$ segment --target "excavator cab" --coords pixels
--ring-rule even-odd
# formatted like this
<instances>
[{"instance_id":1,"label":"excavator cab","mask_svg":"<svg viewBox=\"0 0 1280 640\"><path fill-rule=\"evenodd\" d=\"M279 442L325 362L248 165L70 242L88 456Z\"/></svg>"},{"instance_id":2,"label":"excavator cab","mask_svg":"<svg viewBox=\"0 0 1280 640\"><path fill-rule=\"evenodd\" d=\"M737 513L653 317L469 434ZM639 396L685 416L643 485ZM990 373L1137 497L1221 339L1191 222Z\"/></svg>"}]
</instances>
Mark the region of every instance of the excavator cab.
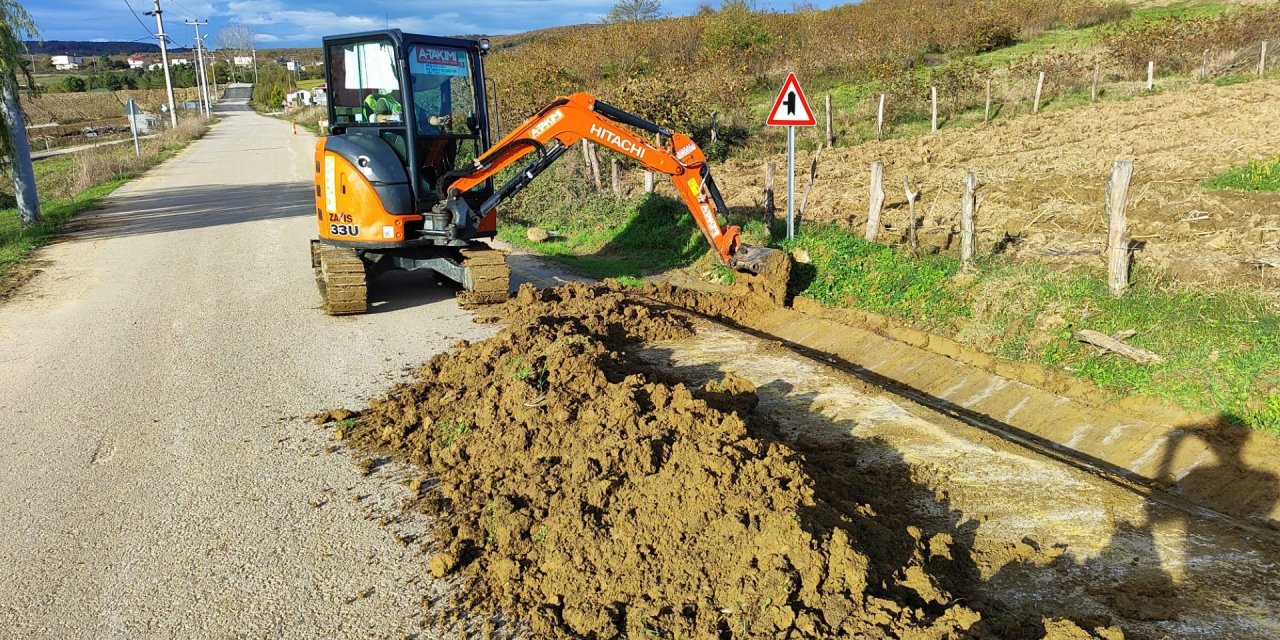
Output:
<instances>
[{"instance_id":1,"label":"excavator cab","mask_svg":"<svg viewBox=\"0 0 1280 640\"><path fill-rule=\"evenodd\" d=\"M496 234L496 212L460 227L448 213L437 211L445 196L443 179L466 170L491 144L490 114L484 79L484 56L488 49L488 41L407 34L395 29L323 38L328 99L328 134L316 142L315 191L318 238L312 242L312 261L327 309L332 315L367 311L365 279L355 277L362 272L369 276L392 269L430 269L461 284L479 298L506 298L507 279L501 255L474 241ZM493 180L485 180L457 196L476 208L493 194Z\"/></svg>"}]
</instances>

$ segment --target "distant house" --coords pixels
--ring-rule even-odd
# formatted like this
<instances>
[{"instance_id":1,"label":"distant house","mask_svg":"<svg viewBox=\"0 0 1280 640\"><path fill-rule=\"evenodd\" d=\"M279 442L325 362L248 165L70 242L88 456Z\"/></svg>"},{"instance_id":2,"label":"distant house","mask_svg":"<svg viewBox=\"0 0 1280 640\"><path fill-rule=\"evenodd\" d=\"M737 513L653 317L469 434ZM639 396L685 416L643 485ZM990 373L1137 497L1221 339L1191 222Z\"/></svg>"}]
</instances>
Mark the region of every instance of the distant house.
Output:
<instances>
[{"instance_id":1,"label":"distant house","mask_svg":"<svg viewBox=\"0 0 1280 640\"><path fill-rule=\"evenodd\" d=\"M174 58L170 60L170 66L179 66L186 65L188 66L192 64L191 60L183 58Z\"/></svg>"},{"instance_id":2,"label":"distant house","mask_svg":"<svg viewBox=\"0 0 1280 640\"><path fill-rule=\"evenodd\" d=\"M145 67L149 70L158 70L163 68L163 65L160 63L152 63Z\"/></svg>"},{"instance_id":3,"label":"distant house","mask_svg":"<svg viewBox=\"0 0 1280 640\"><path fill-rule=\"evenodd\" d=\"M53 55L51 58L51 64L58 70L78 70L83 64L83 57L76 55Z\"/></svg>"},{"instance_id":4,"label":"distant house","mask_svg":"<svg viewBox=\"0 0 1280 640\"><path fill-rule=\"evenodd\" d=\"M284 63L285 68L289 71L294 72L299 72L303 70L303 65L295 60L289 60Z\"/></svg>"},{"instance_id":5,"label":"distant house","mask_svg":"<svg viewBox=\"0 0 1280 640\"><path fill-rule=\"evenodd\" d=\"M323 84L312 89L311 96L312 103L316 105L327 105L327 86Z\"/></svg>"},{"instance_id":6,"label":"distant house","mask_svg":"<svg viewBox=\"0 0 1280 640\"><path fill-rule=\"evenodd\" d=\"M305 89L297 89L286 94L285 99L285 103L290 106L310 106L312 103L312 93Z\"/></svg>"},{"instance_id":7,"label":"distant house","mask_svg":"<svg viewBox=\"0 0 1280 640\"><path fill-rule=\"evenodd\" d=\"M253 63L253 58L249 56L235 56L233 59L233 64L238 67L250 67Z\"/></svg>"},{"instance_id":8,"label":"distant house","mask_svg":"<svg viewBox=\"0 0 1280 640\"><path fill-rule=\"evenodd\" d=\"M130 69L144 69L147 65L146 56L142 54L133 54L128 57L128 64Z\"/></svg>"}]
</instances>

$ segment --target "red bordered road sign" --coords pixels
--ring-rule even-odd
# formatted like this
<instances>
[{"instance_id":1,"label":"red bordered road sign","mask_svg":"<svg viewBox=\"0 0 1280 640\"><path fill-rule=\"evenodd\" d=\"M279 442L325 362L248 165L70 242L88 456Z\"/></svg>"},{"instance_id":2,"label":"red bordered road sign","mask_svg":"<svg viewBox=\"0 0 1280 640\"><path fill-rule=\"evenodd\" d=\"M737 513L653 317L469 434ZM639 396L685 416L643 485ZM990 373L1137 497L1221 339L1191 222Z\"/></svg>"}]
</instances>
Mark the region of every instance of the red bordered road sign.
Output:
<instances>
[{"instance_id":1,"label":"red bordered road sign","mask_svg":"<svg viewBox=\"0 0 1280 640\"><path fill-rule=\"evenodd\" d=\"M767 120L767 125L776 126L816 126L816 120L794 73L789 73L770 113Z\"/></svg>"}]
</instances>

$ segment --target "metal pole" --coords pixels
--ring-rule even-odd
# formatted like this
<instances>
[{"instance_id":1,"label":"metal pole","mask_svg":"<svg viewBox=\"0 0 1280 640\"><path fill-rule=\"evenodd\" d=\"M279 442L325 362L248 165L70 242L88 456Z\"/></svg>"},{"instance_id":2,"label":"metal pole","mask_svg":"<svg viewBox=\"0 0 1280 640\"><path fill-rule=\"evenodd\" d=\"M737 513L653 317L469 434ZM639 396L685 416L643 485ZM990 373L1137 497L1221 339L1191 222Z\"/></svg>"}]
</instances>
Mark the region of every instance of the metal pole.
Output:
<instances>
[{"instance_id":1,"label":"metal pole","mask_svg":"<svg viewBox=\"0 0 1280 640\"><path fill-rule=\"evenodd\" d=\"M197 69L199 89L204 107L206 118L212 117L212 107L209 95L208 86L208 81L204 64L203 45L199 27L208 24L207 20L203 22L196 20L187 20L183 23L193 25L195 29L195 33L197 49Z\"/></svg>"},{"instance_id":2,"label":"metal pole","mask_svg":"<svg viewBox=\"0 0 1280 640\"><path fill-rule=\"evenodd\" d=\"M788 126L787 145L787 239L791 241L794 237L794 178L795 138L795 126Z\"/></svg>"},{"instance_id":3,"label":"metal pole","mask_svg":"<svg viewBox=\"0 0 1280 640\"><path fill-rule=\"evenodd\" d=\"M159 0L154 0L154 10L146 15L154 15L157 22L158 32L156 36L159 41L162 58L162 63L166 85L169 113L172 127L177 128L176 107L167 54L167 41L163 30L162 13Z\"/></svg>"},{"instance_id":4,"label":"metal pole","mask_svg":"<svg viewBox=\"0 0 1280 640\"><path fill-rule=\"evenodd\" d=\"M137 114L136 107L136 102L131 99L129 102L130 110L130 119L132 136L135 147L135 153L137 157L141 157L140 146L138 135L136 118Z\"/></svg>"}]
</instances>

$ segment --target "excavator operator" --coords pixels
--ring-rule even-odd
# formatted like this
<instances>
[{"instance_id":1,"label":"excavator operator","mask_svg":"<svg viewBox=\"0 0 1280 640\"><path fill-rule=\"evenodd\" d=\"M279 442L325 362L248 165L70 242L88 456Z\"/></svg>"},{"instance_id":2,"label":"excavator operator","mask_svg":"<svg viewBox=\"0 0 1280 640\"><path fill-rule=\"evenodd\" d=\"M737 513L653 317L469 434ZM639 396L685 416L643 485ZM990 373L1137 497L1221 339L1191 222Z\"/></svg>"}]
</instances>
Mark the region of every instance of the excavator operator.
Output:
<instances>
[{"instance_id":1,"label":"excavator operator","mask_svg":"<svg viewBox=\"0 0 1280 640\"><path fill-rule=\"evenodd\" d=\"M403 107L396 90L375 90L366 97L362 104L366 122L387 121L399 121L402 117Z\"/></svg>"}]
</instances>

